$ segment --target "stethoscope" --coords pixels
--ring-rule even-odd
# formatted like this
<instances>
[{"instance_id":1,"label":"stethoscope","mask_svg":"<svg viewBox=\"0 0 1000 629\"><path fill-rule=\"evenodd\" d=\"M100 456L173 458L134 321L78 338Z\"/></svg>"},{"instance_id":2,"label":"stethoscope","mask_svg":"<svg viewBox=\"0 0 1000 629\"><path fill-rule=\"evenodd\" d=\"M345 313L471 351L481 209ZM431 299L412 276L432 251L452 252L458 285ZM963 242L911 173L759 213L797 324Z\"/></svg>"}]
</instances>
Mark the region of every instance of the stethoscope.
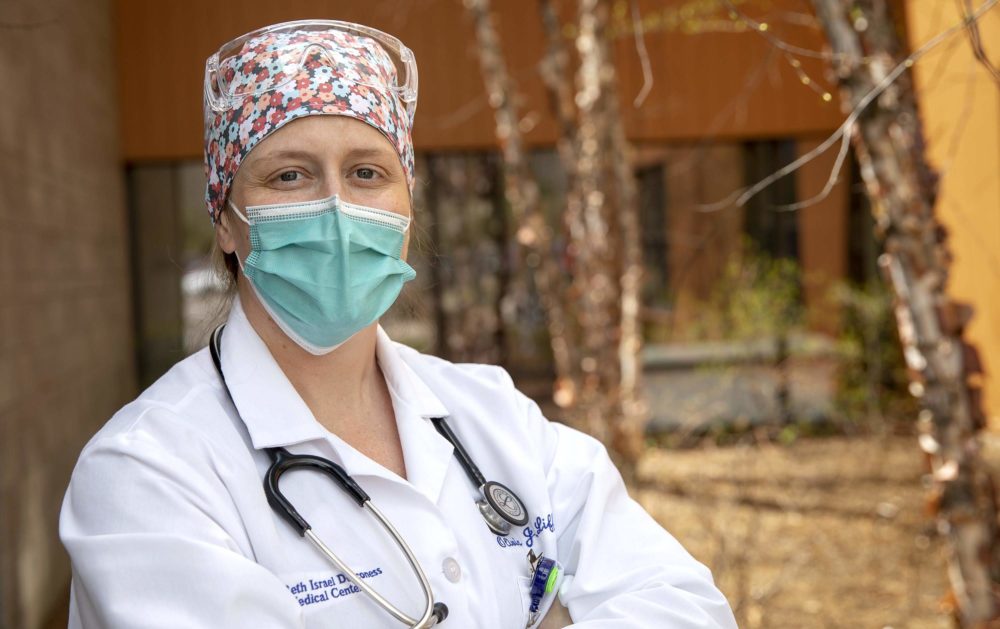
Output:
<instances>
[{"instance_id":1,"label":"stethoscope","mask_svg":"<svg viewBox=\"0 0 1000 629\"><path fill-rule=\"evenodd\" d=\"M395 528L372 503L368 495L340 465L319 456L293 454L282 447L265 448L272 462L265 474L263 486L267 500L272 509L332 562L356 586L392 616L412 629L421 629L441 623L449 615L445 603L435 602L429 581L410 548ZM425 602L424 611L420 618L414 618L401 611L367 584L312 531L312 527L281 492L279 482L284 473L294 469L312 469L323 472L336 482L358 505L368 511L388 533L404 555L420 583ZM482 494L476 503L488 527L497 535L509 535L512 526L522 527L528 522L528 514L524 505L514 492L498 482L487 481L443 416L430 419L438 432L453 445L455 455L466 474ZM233 399L225 379L221 363L221 344L224 324L212 333L209 345L212 359L229 398Z\"/></svg>"}]
</instances>

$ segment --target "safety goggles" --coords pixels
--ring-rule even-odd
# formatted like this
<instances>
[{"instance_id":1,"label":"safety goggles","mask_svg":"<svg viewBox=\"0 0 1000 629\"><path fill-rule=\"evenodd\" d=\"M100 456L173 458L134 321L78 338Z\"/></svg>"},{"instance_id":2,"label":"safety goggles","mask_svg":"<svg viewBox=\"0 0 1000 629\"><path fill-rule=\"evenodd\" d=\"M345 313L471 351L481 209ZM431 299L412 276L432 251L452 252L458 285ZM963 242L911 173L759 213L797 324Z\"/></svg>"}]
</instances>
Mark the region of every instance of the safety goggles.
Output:
<instances>
[{"instance_id":1,"label":"safety goggles","mask_svg":"<svg viewBox=\"0 0 1000 629\"><path fill-rule=\"evenodd\" d=\"M241 106L244 101L281 88L295 80L300 71L318 55L326 57L325 62L336 70L344 68L346 76L340 77L350 82L390 93L399 99L405 106L409 120L413 121L417 101L418 75L414 54L398 38L367 26L335 20L299 20L265 27L240 36L224 45L206 61L205 78L205 103L215 111L226 111ZM359 73L351 66L359 64L349 58L353 55L365 56L367 62L381 66L378 71ZM247 42L259 41L258 45L247 48ZM251 64L255 70L248 72L246 66Z\"/></svg>"}]
</instances>

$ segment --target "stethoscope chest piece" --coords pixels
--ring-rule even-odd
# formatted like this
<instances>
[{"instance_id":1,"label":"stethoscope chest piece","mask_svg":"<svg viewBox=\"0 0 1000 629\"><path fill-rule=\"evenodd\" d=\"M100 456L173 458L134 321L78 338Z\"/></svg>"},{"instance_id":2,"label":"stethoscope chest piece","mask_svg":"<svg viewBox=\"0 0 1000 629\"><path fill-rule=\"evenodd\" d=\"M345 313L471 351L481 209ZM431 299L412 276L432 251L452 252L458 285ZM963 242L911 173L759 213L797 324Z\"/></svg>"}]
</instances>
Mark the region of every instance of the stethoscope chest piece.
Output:
<instances>
[{"instance_id":1,"label":"stethoscope chest piece","mask_svg":"<svg viewBox=\"0 0 1000 629\"><path fill-rule=\"evenodd\" d=\"M509 534L511 526L524 526L528 520L527 509L514 492L501 483L493 481L489 481L480 486L484 499L478 502L480 511L490 529L496 534L505 536Z\"/></svg>"}]
</instances>

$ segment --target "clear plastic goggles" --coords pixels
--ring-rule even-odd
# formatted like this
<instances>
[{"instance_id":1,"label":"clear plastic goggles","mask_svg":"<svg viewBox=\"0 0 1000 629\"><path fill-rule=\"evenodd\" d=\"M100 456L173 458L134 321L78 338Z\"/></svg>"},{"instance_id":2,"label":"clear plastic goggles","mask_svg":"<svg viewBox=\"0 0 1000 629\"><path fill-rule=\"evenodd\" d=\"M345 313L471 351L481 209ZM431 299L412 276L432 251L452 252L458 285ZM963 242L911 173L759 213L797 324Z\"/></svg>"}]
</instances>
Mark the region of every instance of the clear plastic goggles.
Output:
<instances>
[{"instance_id":1,"label":"clear plastic goggles","mask_svg":"<svg viewBox=\"0 0 1000 629\"><path fill-rule=\"evenodd\" d=\"M418 74L414 54L398 38L368 26L335 20L299 20L265 27L240 36L224 45L206 60L204 87L206 103L214 111L226 111L241 106L245 99L278 89L291 82L317 48L325 50L330 57L338 52L336 42L320 39L291 42L274 52L280 70L261 80L245 83L234 80L235 74L229 62L240 55L248 41L270 35L292 34L298 32L313 32L320 33L333 30L368 39L381 48L395 67L395 76L392 84L370 84L363 79L352 81L380 90L388 89L405 105L409 121L413 122L418 92Z\"/></svg>"}]
</instances>

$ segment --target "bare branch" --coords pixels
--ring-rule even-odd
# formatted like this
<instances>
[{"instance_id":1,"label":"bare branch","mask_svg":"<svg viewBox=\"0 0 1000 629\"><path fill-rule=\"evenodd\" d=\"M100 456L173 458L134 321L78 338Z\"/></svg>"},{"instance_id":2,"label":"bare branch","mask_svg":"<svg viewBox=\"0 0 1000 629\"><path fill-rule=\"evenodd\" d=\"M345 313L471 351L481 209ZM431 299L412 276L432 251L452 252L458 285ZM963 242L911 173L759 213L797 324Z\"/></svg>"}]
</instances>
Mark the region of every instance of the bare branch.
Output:
<instances>
[{"instance_id":1,"label":"bare branch","mask_svg":"<svg viewBox=\"0 0 1000 629\"><path fill-rule=\"evenodd\" d=\"M894 67L883 79L864 95L838 129L814 149L751 186L735 191L720 202L699 206L697 211L706 212L718 211L734 206L740 207L776 181L794 172L823 153L839 140L844 141L845 134L854 124L867 107L917 61L933 49L960 31L965 30L968 17L932 38ZM988 0L972 14L972 19L977 20L996 5L1000 0ZM834 167L839 169L843 160L838 159ZM829 180L838 177L840 172L834 172Z\"/></svg>"},{"instance_id":2,"label":"bare branch","mask_svg":"<svg viewBox=\"0 0 1000 629\"><path fill-rule=\"evenodd\" d=\"M822 100L827 103L832 101L832 94L818 85L816 81L805 72L800 61L789 53L782 50L783 57L799 78L800 83L809 88L821 97Z\"/></svg>"},{"instance_id":3,"label":"bare branch","mask_svg":"<svg viewBox=\"0 0 1000 629\"><path fill-rule=\"evenodd\" d=\"M705 148L712 144L717 138L717 132L730 117L735 115L736 111L745 106L755 88L759 85L775 55L778 51L770 47L763 59L751 72L746 73L740 91L736 97L728 100L723 108L717 112L706 129L690 152L690 156L683 159L672 165L675 173L686 173L700 164L700 157L704 154Z\"/></svg>"},{"instance_id":4,"label":"bare branch","mask_svg":"<svg viewBox=\"0 0 1000 629\"><path fill-rule=\"evenodd\" d=\"M978 432L987 424L977 385L983 374L977 350L963 338L973 311L947 295L947 281L951 265L946 232L937 217L939 176L927 161L925 138L912 79L899 77L898 68L911 66L918 55L911 55L885 75L901 56L902 46L887 3L876 0L858 0L847 5L840 0L812 0L832 48L848 54L836 68L845 106L856 112L871 102L869 96L887 81L896 81L894 89L860 120L852 139L883 250L878 262L895 294L894 314L910 379L910 392L922 404L917 423L921 445L933 470L930 502L940 530L946 534L949 547L948 569L959 625L966 628L996 626L1000 623L1000 601L996 596L1000 563L996 488L990 473L979 454ZM967 30L968 17L918 50L921 55L957 30ZM875 59L869 63L859 61L861 49ZM977 13L981 14L996 3L986 2Z\"/></svg>"},{"instance_id":5,"label":"bare branch","mask_svg":"<svg viewBox=\"0 0 1000 629\"><path fill-rule=\"evenodd\" d=\"M963 107L956 119L957 121L951 135L945 157L939 168L942 177L949 171L960 147L961 140L971 118L971 113L975 103L976 86L974 65L967 74L965 92L962 99Z\"/></svg>"}]
</instances>

